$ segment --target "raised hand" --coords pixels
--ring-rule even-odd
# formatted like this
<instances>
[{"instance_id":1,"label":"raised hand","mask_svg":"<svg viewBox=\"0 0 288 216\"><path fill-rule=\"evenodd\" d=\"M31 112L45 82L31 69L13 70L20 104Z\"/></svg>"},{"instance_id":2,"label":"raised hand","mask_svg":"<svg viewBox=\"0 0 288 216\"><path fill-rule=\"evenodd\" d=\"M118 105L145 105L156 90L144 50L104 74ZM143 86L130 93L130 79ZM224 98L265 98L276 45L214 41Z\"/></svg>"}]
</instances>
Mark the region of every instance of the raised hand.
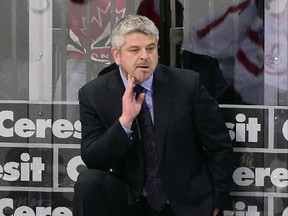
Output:
<instances>
[{"instance_id":1,"label":"raised hand","mask_svg":"<svg viewBox=\"0 0 288 216\"><path fill-rule=\"evenodd\" d=\"M145 95L146 94L142 93L135 99L134 94L135 77L131 77L128 73L128 85L127 83L126 89L122 98L122 114L119 119L120 122L122 126L128 129L130 129L133 121L134 119L139 113L141 109L142 102L144 101Z\"/></svg>"}]
</instances>

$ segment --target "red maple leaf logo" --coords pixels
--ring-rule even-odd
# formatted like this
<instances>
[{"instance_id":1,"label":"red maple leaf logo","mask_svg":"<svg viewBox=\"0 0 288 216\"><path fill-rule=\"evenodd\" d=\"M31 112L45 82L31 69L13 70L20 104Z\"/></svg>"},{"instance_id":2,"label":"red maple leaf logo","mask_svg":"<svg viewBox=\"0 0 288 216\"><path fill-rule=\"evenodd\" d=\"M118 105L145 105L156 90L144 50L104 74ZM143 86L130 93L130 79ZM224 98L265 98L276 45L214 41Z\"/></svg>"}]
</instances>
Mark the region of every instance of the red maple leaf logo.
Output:
<instances>
[{"instance_id":1,"label":"red maple leaf logo","mask_svg":"<svg viewBox=\"0 0 288 216\"><path fill-rule=\"evenodd\" d=\"M74 41L80 45L83 48L81 52L85 55L87 53L87 49L90 48L91 50L91 57L94 61L106 63L111 61L111 33L112 23L115 23L125 15L126 7L126 0L116 0L115 6L114 4L113 6L111 0L103 0L101 1L91 1L90 6L90 13L91 14L87 15L87 6L76 7L75 10L70 13L73 19L71 23L72 23L71 30L75 39ZM90 19L90 25L87 24L87 19ZM111 9L115 9L115 13L111 13Z\"/></svg>"}]
</instances>

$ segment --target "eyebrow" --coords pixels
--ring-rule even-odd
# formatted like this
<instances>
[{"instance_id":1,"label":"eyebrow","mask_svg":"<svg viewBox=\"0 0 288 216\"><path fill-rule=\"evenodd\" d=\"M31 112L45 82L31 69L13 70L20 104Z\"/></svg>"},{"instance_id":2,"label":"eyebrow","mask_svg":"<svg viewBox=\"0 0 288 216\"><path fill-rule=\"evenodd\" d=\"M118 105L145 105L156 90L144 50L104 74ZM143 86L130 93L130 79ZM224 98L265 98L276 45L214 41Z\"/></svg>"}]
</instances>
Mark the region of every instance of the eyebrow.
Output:
<instances>
[{"instance_id":1,"label":"eyebrow","mask_svg":"<svg viewBox=\"0 0 288 216\"><path fill-rule=\"evenodd\" d=\"M155 43L151 43L145 46L146 47L153 46L157 46L157 44ZM127 48L137 48L142 47L137 45L136 45L132 45Z\"/></svg>"}]
</instances>

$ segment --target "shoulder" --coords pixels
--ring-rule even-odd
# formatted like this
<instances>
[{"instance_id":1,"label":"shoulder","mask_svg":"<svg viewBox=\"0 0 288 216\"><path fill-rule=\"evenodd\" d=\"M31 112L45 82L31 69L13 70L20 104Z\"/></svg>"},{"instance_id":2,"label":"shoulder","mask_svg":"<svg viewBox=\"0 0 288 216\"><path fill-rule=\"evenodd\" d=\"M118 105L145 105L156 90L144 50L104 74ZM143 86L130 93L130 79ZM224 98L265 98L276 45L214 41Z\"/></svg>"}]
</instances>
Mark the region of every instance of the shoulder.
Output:
<instances>
[{"instance_id":1,"label":"shoulder","mask_svg":"<svg viewBox=\"0 0 288 216\"><path fill-rule=\"evenodd\" d=\"M108 83L117 77L117 75L119 72L118 68L114 68L114 69L109 70L109 72L104 73L92 80L86 83L82 88L83 89L87 89L100 87L107 84Z\"/></svg>"},{"instance_id":2,"label":"shoulder","mask_svg":"<svg viewBox=\"0 0 288 216\"><path fill-rule=\"evenodd\" d=\"M170 82L175 82L180 84L184 84L186 83L190 85L193 83L198 82L199 80L199 73L189 69L185 69L172 67L159 64L156 69L156 73L158 77L165 77L166 79L170 79Z\"/></svg>"},{"instance_id":3,"label":"shoulder","mask_svg":"<svg viewBox=\"0 0 288 216\"><path fill-rule=\"evenodd\" d=\"M98 77L101 76L102 76L113 71L114 69L118 69L118 65L115 63L113 63L103 69L98 73Z\"/></svg>"},{"instance_id":4,"label":"shoulder","mask_svg":"<svg viewBox=\"0 0 288 216\"><path fill-rule=\"evenodd\" d=\"M160 85L164 84L163 83L167 84L167 88L174 89L176 90L177 94L182 96L187 95L189 95L194 98L196 96L201 95L206 96L204 97L209 96L209 95L201 80L199 73L196 72L192 70L170 67L162 65L158 66L156 72L159 75L155 76L155 77ZM163 78L158 78L162 76ZM155 85L156 87L156 82Z\"/></svg>"},{"instance_id":5,"label":"shoulder","mask_svg":"<svg viewBox=\"0 0 288 216\"><path fill-rule=\"evenodd\" d=\"M117 80L121 79L120 77L118 68L114 69L110 72L96 78L88 82L82 87L80 88L79 92L83 93L87 95L96 96L99 94L103 94L107 88L116 83L117 83Z\"/></svg>"}]
</instances>

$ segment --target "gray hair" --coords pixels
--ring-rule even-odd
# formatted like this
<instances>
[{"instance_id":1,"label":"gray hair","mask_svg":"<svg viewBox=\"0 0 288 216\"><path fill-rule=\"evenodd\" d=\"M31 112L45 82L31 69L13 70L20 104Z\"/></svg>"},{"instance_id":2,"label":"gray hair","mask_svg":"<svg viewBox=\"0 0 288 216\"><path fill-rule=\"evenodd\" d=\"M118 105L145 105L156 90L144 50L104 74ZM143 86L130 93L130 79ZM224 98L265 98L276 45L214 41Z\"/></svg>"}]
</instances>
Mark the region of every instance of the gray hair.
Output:
<instances>
[{"instance_id":1,"label":"gray hair","mask_svg":"<svg viewBox=\"0 0 288 216\"><path fill-rule=\"evenodd\" d=\"M124 38L127 34L136 33L142 33L146 35L153 35L156 39L158 43L159 37L159 32L153 21L152 21L148 18L144 16L138 15L126 15L118 21L112 31L112 36L111 43L112 47L117 48L115 49L120 49L124 43Z\"/></svg>"}]
</instances>

